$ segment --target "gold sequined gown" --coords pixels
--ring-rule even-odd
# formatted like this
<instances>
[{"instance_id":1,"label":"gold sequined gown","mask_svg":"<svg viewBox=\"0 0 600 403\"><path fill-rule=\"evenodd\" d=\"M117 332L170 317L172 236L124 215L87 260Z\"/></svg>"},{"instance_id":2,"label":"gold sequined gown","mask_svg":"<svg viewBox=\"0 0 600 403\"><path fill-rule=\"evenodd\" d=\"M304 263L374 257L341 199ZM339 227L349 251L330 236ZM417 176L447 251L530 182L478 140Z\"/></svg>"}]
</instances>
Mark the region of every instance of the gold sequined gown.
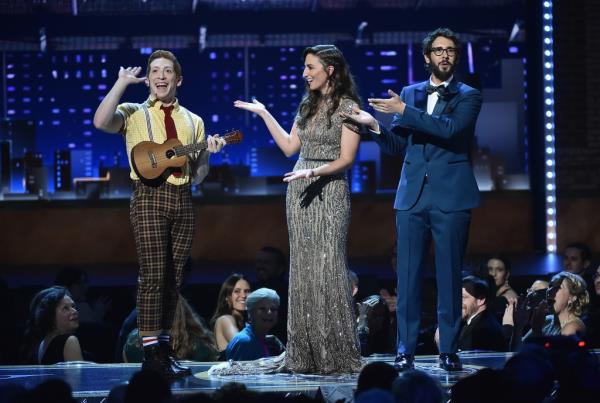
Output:
<instances>
[{"instance_id":1,"label":"gold sequined gown","mask_svg":"<svg viewBox=\"0 0 600 403\"><path fill-rule=\"evenodd\" d=\"M213 366L208 373L212 375L252 375L279 372L289 372L305 374L350 374L359 372L362 366L347 264L347 242L350 219L350 193L346 173L337 175L295 180L288 185L286 203L290 248L290 263L287 338L286 352L279 357L270 357L248 362L228 362ZM330 127L325 108L321 108L303 129L298 129L301 145L300 156L293 170L315 168L338 158L340 154L342 123L357 132L356 126L342 122L340 111L350 112L355 102L343 98L331 119Z\"/></svg>"},{"instance_id":2,"label":"gold sequined gown","mask_svg":"<svg viewBox=\"0 0 600 403\"><path fill-rule=\"evenodd\" d=\"M290 258L288 320L287 330L288 338L285 367L292 372L329 374L334 373L350 373L360 370L361 360L347 266L347 242L350 219L350 193L346 173L338 175L296 180L289 184L287 192L287 218L290 248ZM297 129L302 144L299 158L293 170L318 167L339 157L342 127L341 111L350 111L354 103L344 98L331 119L330 128L325 108L321 108L304 129Z\"/></svg>"}]
</instances>

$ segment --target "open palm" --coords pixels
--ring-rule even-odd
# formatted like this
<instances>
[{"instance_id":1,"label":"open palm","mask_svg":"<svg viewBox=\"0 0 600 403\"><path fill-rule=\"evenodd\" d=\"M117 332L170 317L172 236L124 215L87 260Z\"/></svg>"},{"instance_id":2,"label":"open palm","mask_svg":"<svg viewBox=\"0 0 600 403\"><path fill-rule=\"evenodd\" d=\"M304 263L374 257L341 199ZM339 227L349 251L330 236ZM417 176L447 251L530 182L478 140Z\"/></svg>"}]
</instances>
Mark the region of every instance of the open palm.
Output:
<instances>
[{"instance_id":1,"label":"open palm","mask_svg":"<svg viewBox=\"0 0 600 403\"><path fill-rule=\"evenodd\" d=\"M141 67L129 67L125 68L121 66L119 70L119 74L118 75L119 79L123 80L129 84L134 84L142 82L145 80L145 77L137 77L141 71Z\"/></svg>"},{"instance_id":2,"label":"open palm","mask_svg":"<svg viewBox=\"0 0 600 403\"><path fill-rule=\"evenodd\" d=\"M266 108L264 104L255 99L254 98L252 102L246 102L238 100L234 101L234 107L258 114L259 114L266 111Z\"/></svg>"}]
</instances>

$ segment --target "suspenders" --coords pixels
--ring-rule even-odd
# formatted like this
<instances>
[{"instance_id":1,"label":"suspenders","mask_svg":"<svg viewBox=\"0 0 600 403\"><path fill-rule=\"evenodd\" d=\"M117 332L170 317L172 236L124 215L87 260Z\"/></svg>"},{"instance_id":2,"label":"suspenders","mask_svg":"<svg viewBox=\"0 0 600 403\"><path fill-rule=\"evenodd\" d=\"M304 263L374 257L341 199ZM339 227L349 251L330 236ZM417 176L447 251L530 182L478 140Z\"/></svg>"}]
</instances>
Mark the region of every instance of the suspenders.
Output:
<instances>
[{"instance_id":1,"label":"suspenders","mask_svg":"<svg viewBox=\"0 0 600 403\"><path fill-rule=\"evenodd\" d=\"M154 142L154 138L153 133L150 115L146 102L140 105L144 111L147 128L149 139L150 141ZM194 120L193 122L192 114L185 108L180 105L179 107L184 111L187 118L189 124L192 130L192 141L194 144L198 142L197 141ZM193 169L193 163L190 167L190 174L192 178L196 175ZM187 161L193 161L193 159Z\"/></svg>"},{"instance_id":2,"label":"suspenders","mask_svg":"<svg viewBox=\"0 0 600 403\"><path fill-rule=\"evenodd\" d=\"M147 105L144 102L142 105L143 112L144 111L147 128L149 139L154 142L153 133L150 115ZM192 130L192 138L193 144L197 142L194 122L191 114L185 107L179 106L185 113L189 124Z\"/></svg>"}]
</instances>

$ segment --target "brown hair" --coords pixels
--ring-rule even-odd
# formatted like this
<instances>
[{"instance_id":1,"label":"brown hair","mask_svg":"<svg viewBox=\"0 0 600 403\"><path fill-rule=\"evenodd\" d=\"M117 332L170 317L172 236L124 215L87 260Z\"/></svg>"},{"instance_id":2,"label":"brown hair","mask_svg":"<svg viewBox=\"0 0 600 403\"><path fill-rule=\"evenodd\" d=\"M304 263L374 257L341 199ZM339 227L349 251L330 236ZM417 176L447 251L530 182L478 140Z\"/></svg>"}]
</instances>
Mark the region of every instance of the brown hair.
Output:
<instances>
[{"instance_id":1,"label":"brown hair","mask_svg":"<svg viewBox=\"0 0 600 403\"><path fill-rule=\"evenodd\" d=\"M146 77L148 77L150 70L150 66L153 61L160 58L164 58L169 60L173 62L174 68L175 73L177 78L178 79L182 77L182 69L180 64L178 60L175 55L171 52L166 50L157 50L152 53L148 59L146 73Z\"/></svg>"},{"instance_id":2,"label":"brown hair","mask_svg":"<svg viewBox=\"0 0 600 403\"><path fill-rule=\"evenodd\" d=\"M334 67L333 73L328 79L332 91L327 95L331 100L327 113L329 126L331 126L331 117L338 107L342 98L346 97L354 101L360 105L360 100L356 86L348 65L341 51L335 45L318 45L306 48L303 52L303 60L305 60L307 55L310 54L317 56L325 69L330 66ZM306 85L306 92L298 108L298 126L302 129L304 129L308 120L315 114L320 106L320 101L323 96L318 90L311 91L307 83Z\"/></svg>"},{"instance_id":3,"label":"brown hair","mask_svg":"<svg viewBox=\"0 0 600 403\"><path fill-rule=\"evenodd\" d=\"M218 318L223 315L233 315L236 322L236 327L241 331L244 327L244 318L234 310L228 301L228 297L232 295L235 286L238 281L243 280L250 284L243 274L237 273L233 273L224 281L219 292L217 302L217 306L210 321L210 325L213 329Z\"/></svg>"},{"instance_id":4,"label":"brown hair","mask_svg":"<svg viewBox=\"0 0 600 403\"><path fill-rule=\"evenodd\" d=\"M566 281L569 294L575 298L574 302L569 304L569 310L578 317L580 317L586 309L590 301L589 295L587 289L587 285L584 279L579 275L572 273L563 271L552 277L551 286L560 286L562 281Z\"/></svg>"},{"instance_id":5,"label":"brown hair","mask_svg":"<svg viewBox=\"0 0 600 403\"><path fill-rule=\"evenodd\" d=\"M189 304L185 298L180 295L177 304L174 319L171 330L172 345L176 355L180 359L187 359L192 357L196 346L192 336L197 336L213 354L213 359L218 358L218 352L214 335L206 326Z\"/></svg>"}]
</instances>

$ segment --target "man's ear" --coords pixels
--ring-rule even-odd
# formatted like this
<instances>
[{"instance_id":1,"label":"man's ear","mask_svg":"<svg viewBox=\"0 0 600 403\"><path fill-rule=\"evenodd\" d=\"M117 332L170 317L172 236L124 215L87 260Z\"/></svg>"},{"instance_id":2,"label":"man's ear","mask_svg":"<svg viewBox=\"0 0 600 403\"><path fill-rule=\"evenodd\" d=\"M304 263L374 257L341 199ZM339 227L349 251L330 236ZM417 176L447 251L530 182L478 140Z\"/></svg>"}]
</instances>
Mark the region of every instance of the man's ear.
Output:
<instances>
[{"instance_id":1,"label":"man's ear","mask_svg":"<svg viewBox=\"0 0 600 403\"><path fill-rule=\"evenodd\" d=\"M177 80L176 86L179 87L181 86L183 79L183 78L181 75Z\"/></svg>"},{"instance_id":2,"label":"man's ear","mask_svg":"<svg viewBox=\"0 0 600 403\"><path fill-rule=\"evenodd\" d=\"M430 64L431 60L430 57L426 54L422 55L424 56L425 62L426 64Z\"/></svg>"},{"instance_id":3,"label":"man's ear","mask_svg":"<svg viewBox=\"0 0 600 403\"><path fill-rule=\"evenodd\" d=\"M145 77L144 82L147 87L148 87L150 86L149 81L147 77Z\"/></svg>"}]
</instances>

